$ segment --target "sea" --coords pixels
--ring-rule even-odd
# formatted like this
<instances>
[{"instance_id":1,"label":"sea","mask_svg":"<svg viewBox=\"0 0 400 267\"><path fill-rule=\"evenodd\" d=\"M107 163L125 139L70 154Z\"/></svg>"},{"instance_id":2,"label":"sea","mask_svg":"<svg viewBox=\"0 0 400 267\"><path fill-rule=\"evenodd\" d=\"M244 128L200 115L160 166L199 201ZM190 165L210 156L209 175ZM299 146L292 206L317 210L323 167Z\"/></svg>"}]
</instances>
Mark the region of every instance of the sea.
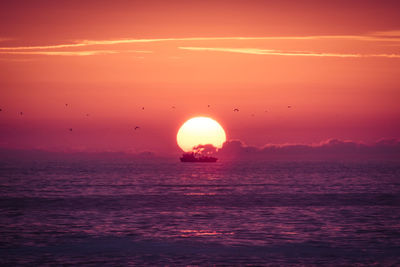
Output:
<instances>
[{"instance_id":1,"label":"sea","mask_svg":"<svg viewBox=\"0 0 400 267\"><path fill-rule=\"evenodd\" d=\"M10 160L0 162L0 266L49 266L71 265L112 266L201 266L206 265L245 266L400 266L400 161L222 161L215 163L180 163L178 159L136 160L50 160Z\"/></svg>"}]
</instances>

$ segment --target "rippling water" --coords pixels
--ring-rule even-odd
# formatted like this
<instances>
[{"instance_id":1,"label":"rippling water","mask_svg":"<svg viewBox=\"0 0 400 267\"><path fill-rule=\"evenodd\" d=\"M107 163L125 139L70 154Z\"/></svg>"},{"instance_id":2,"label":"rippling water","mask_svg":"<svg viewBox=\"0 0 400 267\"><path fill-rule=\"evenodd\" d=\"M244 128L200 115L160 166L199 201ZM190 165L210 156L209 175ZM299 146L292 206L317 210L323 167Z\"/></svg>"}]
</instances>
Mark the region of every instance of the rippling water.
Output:
<instances>
[{"instance_id":1,"label":"rippling water","mask_svg":"<svg viewBox=\"0 0 400 267\"><path fill-rule=\"evenodd\" d=\"M216 264L239 265L249 264L262 265L365 264L400 265L400 162L232 162L185 164L173 161L151 162L105 162L99 161L75 162L32 162L2 162L0 166L0 264L53 264L166 265L203 265Z\"/></svg>"}]
</instances>

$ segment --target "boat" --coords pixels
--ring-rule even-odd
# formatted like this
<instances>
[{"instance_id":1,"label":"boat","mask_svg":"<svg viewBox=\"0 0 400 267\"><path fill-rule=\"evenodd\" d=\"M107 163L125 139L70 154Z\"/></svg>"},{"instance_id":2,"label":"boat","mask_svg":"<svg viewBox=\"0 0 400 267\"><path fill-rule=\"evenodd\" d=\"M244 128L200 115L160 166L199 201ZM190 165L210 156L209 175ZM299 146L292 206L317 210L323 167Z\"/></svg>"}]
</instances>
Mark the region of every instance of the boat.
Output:
<instances>
[{"instance_id":1,"label":"boat","mask_svg":"<svg viewBox=\"0 0 400 267\"><path fill-rule=\"evenodd\" d=\"M218 159L214 157L208 156L196 156L195 153L184 153L180 158L181 162L216 162Z\"/></svg>"}]
</instances>

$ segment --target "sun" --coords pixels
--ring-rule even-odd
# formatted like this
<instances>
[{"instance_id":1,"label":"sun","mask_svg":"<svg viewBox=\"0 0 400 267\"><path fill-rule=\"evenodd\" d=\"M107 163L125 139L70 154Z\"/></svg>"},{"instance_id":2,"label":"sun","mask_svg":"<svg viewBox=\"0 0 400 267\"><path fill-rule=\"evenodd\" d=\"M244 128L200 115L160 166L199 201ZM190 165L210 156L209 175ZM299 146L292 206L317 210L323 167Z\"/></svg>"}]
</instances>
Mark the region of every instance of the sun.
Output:
<instances>
[{"instance_id":1,"label":"sun","mask_svg":"<svg viewBox=\"0 0 400 267\"><path fill-rule=\"evenodd\" d=\"M206 117L194 117L185 122L180 128L177 134L177 141L178 145L183 151L188 152L192 151L195 146L202 145L211 144L217 148L221 148L223 144L226 140L226 135L224 130L220 124L216 121L210 118Z\"/></svg>"}]
</instances>

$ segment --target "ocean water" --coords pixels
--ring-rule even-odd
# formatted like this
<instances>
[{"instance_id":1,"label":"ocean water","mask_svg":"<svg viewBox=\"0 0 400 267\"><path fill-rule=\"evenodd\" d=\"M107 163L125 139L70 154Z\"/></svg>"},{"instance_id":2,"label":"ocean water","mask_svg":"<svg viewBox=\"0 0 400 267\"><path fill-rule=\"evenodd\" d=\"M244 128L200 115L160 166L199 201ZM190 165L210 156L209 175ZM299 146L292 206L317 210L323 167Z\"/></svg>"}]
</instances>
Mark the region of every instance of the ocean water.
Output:
<instances>
[{"instance_id":1,"label":"ocean water","mask_svg":"<svg viewBox=\"0 0 400 267\"><path fill-rule=\"evenodd\" d=\"M347 265L400 265L400 162L248 162L182 163L175 161L70 161L43 161L0 162L0 265L173 265Z\"/></svg>"}]
</instances>

